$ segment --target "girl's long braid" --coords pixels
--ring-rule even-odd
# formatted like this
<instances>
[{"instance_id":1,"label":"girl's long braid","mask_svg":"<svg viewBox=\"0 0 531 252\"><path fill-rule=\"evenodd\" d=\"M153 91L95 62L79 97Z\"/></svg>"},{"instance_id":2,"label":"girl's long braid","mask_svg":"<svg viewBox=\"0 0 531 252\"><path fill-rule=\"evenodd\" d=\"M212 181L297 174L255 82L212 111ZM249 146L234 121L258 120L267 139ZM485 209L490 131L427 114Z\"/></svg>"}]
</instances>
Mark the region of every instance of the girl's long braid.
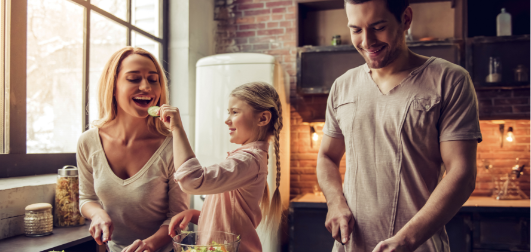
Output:
<instances>
[{"instance_id":1,"label":"girl's long braid","mask_svg":"<svg viewBox=\"0 0 531 252\"><path fill-rule=\"evenodd\" d=\"M270 207L270 214L271 218L268 222L268 226L270 226L270 229L274 231L278 230L282 217L282 205L280 193L279 189L281 178L280 153L280 145L279 141L280 137L280 131L283 127L282 107L278 95L274 95L276 108L272 112L276 112L276 120L273 125L274 145L275 150L276 168L276 188L273 195L272 200Z\"/></svg>"}]
</instances>

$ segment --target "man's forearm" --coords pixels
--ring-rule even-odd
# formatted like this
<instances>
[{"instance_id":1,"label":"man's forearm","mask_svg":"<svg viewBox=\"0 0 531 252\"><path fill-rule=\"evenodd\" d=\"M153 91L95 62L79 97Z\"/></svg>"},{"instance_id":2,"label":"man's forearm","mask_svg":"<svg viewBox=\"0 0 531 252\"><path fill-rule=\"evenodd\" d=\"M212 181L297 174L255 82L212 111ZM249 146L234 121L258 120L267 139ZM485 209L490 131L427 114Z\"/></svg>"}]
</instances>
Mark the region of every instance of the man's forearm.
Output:
<instances>
[{"instance_id":1,"label":"man's forearm","mask_svg":"<svg viewBox=\"0 0 531 252\"><path fill-rule=\"evenodd\" d=\"M422 209L394 236L405 241L412 251L421 245L439 230L456 214L463 204L469 197L474 189L475 185L475 174L466 174L456 172L447 174L447 175L435 189ZM455 167L454 171L459 168L465 167Z\"/></svg>"},{"instance_id":2,"label":"man's forearm","mask_svg":"<svg viewBox=\"0 0 531 252\"><path fill-rule=\"evenodd\" d=\"M321 189L329 205L334 203L345 202L342 185L341 176L339 170L339 164L333 162L330 158L325 155L320 154L317 163L317 172L318 182Z\"/></svg>"}]
</instances>

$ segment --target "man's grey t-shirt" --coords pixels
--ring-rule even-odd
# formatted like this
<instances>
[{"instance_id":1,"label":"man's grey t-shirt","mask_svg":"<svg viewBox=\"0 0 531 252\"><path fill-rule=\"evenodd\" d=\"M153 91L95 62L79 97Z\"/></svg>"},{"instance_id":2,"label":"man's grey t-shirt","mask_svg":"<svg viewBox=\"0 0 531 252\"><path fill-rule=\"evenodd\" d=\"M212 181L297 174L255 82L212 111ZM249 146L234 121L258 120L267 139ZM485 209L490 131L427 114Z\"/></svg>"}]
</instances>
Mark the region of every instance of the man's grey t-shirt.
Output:
<instances>
[{"instance_id":1,"label":"man's grey t-shirt","mask_svg":"<svg viewBox=\"0 0 531 252\"><path fill-rule=\"evenodd\" d=\"M443 172L441 155L439 145L441 141L466 140L474 140L481 141L476 94L468 72L461 67L439 58L431 57L421 66L413 71L397 86L387 94L382 94L370 74L370 69L366 64L348 71L336 80L330 92L327 105L326 120L323 133L331 137L344 139L346 154L346 170L343 189L345 197L355 219L355 226L350 240L345 246L346 251L372 251L377 243L393 236L422 208L439 182ZM443 228L418 248L416 252L435 251L449 251L447 234ZM343 247L336 242L333 252Z\"/></svg>"}]
</instances>

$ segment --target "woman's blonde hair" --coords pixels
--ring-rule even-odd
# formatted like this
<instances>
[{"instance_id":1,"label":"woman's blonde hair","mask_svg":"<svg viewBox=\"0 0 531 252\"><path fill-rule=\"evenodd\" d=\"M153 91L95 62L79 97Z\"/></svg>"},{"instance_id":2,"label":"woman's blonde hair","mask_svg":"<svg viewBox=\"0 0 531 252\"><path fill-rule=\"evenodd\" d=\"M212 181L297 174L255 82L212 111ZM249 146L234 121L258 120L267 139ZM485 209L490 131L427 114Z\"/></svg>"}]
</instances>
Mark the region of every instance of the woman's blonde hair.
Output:
<instances>
[{"instance_id":1,"label":"woman's blonde hair","mask_svg":"<svg viewBox=\"0 0 531 252\"><path fill-rule=\"evenodd\" d=\"M283 127L282 108L280 98L273 85L263 82L251 82L237 87L231 92L231 96L239 99L247 103L257 112L269 111L271 114L271 120L268 125L261 127L258 133L257 139L261 141L268 141L272 135L274 139L274 143L276 164L276 188L270 203L269 200L269 191L267 183L266 183L260 205L262 213L262 220L266 222L266 227L275 232L279 227L282 216L281 198L279 189L280 183L281 172L279 152L280 142L280 132Z\"/></svg>"},{"instance_id":2,"label":"woman's blonde hair","mask_svg":"<svg viewBox=\"0 0 531 252\"><path fill-rule=\"evenodd\" d=\"M159 81L161 88L161 93L157 106L168 103L168 96L167 79L164 71L162 67L153 55L149 52L141 48L137 47L126 46L114 53L106 63L98 83L98 95L99 119L93 122L93 126L100 128L109 122L115 119L117 114L117 103L114 94L116 87L117 78L121 67L121 64L125 58L131 55L136 54L149 58L155 65L159 77ZM169 136L171 135L168 129L161 121L154 117L148 117L148 128L165 136Z\"/></svg>"}]
</instances>

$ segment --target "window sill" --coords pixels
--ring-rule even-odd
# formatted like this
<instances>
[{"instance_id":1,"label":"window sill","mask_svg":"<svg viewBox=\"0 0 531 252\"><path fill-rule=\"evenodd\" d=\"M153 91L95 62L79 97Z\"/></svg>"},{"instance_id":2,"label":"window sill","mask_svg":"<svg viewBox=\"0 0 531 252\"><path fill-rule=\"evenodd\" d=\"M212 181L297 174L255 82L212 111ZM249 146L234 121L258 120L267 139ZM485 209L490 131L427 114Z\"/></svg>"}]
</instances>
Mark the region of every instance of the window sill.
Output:
<instances>
[{"instance_id":1,"label":"window sill","mask_svg":"<svg viewBox=\"0 0 531 252\"><path fill-rule=\"evenodd\" d=\"M57 174L46 174L44 175L39 175L23 177L4 178L0 179L0 207L0 233L0 240L10 237L22 234L24 233L24 224L25 206L36 203L49 203L53 205L54 201L56 184L57 178Z\"/></svg>"}]
</instances>

